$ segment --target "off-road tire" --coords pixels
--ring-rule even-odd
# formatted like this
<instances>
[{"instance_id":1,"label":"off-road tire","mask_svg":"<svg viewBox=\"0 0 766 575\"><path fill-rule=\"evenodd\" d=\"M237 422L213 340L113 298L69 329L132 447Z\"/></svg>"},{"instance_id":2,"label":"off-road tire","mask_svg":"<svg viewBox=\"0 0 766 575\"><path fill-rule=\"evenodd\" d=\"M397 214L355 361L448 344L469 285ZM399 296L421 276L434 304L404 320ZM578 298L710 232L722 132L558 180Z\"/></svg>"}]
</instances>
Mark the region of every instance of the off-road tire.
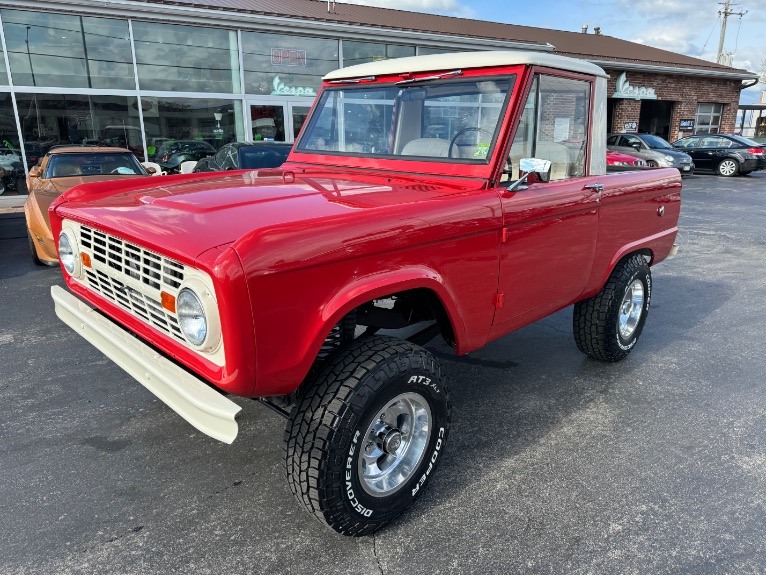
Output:
<instances>
[{"instance_id":1,"label":"off-road tire","mask_svg":"<svg viewBox=\"0 0 766 575\"><path fill-rule=\"evenodd\" d=\"M32 259L34 264L40 266L47 265L38 257L32 236L30 231L27 230L28 245Z\"/></svg>"},{"instance_id":2,"label":"off-road tire","mask_svg":"<svg viewBox=\"0 0 766 575\"><path fill-rule=\"evenodd\" d=\"M740 170L740 166L738 162L734 159L726 158L719 163L716 168L718 175L726 177L732 177L738 175Z\"/></svg>"},{"instance_id":3,"label":"off-road tire","mask_svg":"<svg viewBox=\"0 0 766 575\"><path fill-rule=\"evenodd\" d=\"M311 514L339 533L350 536L368 535L383 527L403 512L422 492L442 456L450 425L450 402L442 370L436 359L426 350L409 342L390 337L375 336L359 339L329 358L313 381L308 385L291 413L285 432L284 455L288 485L298 500ZM417 463L396 489L373 496L363 482L360 459L365 448L365 434L390 402L405 395L426 403L430 411L429 431Z\"/></svg>"},{"instance_id":4,"label":"off-road tire","mask_svg":"<svg viewBox=\"0 0 766 575\"><path fill-rule=\"evenodd\" d=\"M635 345L642 332L648 314L651 297L651 271L644 257L640 255L632 255L620 261L615 267L604 286L598 294L575 304L573 319L573 333L578 349L587 355L596 359L609 362L616 362L627 356ZM624 298L635 281L640 281L643 287L643 298L640 317L630 336L626 338L621 335L619 327L620 314Z\"/></svg>"}]
</instances>

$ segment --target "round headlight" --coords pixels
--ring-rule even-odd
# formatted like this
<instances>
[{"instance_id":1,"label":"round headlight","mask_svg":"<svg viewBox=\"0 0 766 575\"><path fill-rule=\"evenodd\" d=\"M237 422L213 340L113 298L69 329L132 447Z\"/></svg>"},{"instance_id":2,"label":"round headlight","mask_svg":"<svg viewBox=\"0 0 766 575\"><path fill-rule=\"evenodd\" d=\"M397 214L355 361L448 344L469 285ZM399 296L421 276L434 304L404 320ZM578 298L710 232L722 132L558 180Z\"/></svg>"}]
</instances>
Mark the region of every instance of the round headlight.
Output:
<instances>
[{"instance_id":1,"label":"round headlight","mask_svg":"<svg viewBox=\"0 0 766 575\"><path fill-rule=\"evenodd\" d=\"M66 271L71 275L74 273L76 264L76 256L70 240L66 232L62 232L59 237L58 247L60 260Z\"/></svg>"},{"instance_id":2,"label":"round headlight","mask_svg":"<svg viewBox=\"0 0 766 575\"><path fill-rule=\"evenodd\" d=\"M674 157L669 155L664 155L664 159L668 164L672 166L674 162Z\"/></svg>"},{"instance_id":3,"label":"round headlight","mask_svg":"<svg viewBox=\"0 0 766 575\"><path fill-rule=\"evenodd\" d=\"M176 307L176 311L181 329L184 335L190 343L196 346L202 345L206 339L208 328L207 321L202 303L196 294L191 289L185 288L177 295Z\"/></svg>"}]
</instances>

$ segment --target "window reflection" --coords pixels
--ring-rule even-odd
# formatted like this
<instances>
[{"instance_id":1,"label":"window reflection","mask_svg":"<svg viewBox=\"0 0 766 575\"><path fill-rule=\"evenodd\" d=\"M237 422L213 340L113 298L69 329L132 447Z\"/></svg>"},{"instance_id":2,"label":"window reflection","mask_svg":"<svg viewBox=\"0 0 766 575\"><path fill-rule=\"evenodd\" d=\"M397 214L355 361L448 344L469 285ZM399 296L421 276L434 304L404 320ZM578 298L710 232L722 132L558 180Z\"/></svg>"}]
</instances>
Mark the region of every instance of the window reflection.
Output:
<instances>
[{"instance_id":1,"label":"window reflection","mask_svg":"<svg viewBox=\"0 0 766 575\"><path fill-rule=\"evenodd\" d=\"M10 93L0 93L0 148L4 148L19 149L18 131L12 105L12 101Z\"/></svg>"},{"instance_id":2,"label":"window reflection","mask_svg":"<svg viewBox=\"0 0 766 575\"><path fill-rule=\"evenodd\" d=\"M176 143L176 148L193 149L201 152L209 149L217 150L226 143L244 139L242 108L241 102L217 99L165 98L143 96L142 101L144 116L144 125L147 137L147 151L151 159L164 155Z\"/></svg>"},{"instance_id":3,"label":"window reflection","mask_svg":"<svg viewBox=\"0 0 766 575\"><path fill-rule=\"evenodd\" d=\"M287 96L315 96L323 76L339 67L338 48L338 41L334 40L252 32L244 32L242 36L244 65L245 69L245 92L253 94Z\"/></svg>"},{"instance_id":4,"label":"window reflection","mask_svg":"<svg viewBox=\"0 0 766 575\"><path fill-rule=\"evenodd\" d=\"M229 30L140 22L134 22L133 27L139 85L142 90L155 90L159 91L231 93L240 91L239 72L239 61L236 31Z\"/></svg>"},{"instance_id":5,"label":"window reflection","mask_svg":"<svg viewBox=\"0 0 766 575\"><path fill-rule=\"evenodd\" d=\"M108 145L128 148L143 160L143 145L140 132L137 101L135 97L110 96L18 94L16 96L28 165L32 166L43 156L51 146L61 144L94 145Z\"/></svg>"},{"instance_id":6,"label":"window reflection","mask_svg":"<svg viewBox=\"0 0 766 575\"><path fill-rule=\"evenodd\" d=\"M8 85L8 79L5 62L5 58L1 49L0 52L0 85Z\"/></svg>"},{"instance_id":7,"label":"window reflection","mask_svg":"<svg viewBox=\"0 0 766 575\"><path fill-rule=\"evenodd\" d=\"M11 10L1 10L2 18L13 81L16 86L36 86L78 88L135 89L128 25L127 20L118 20Z\"/></svg>"},{"instance_id":8,"label":"window reflection","mask_svg":"<svg viewBox=\"0 0 766 575\"><path fill-rule=\"evenodd\" d=\"M344 67L375 61L416 55L414 46L348 41L344 40L343 45L343 61Z\"/></svg>"}]
</instances>

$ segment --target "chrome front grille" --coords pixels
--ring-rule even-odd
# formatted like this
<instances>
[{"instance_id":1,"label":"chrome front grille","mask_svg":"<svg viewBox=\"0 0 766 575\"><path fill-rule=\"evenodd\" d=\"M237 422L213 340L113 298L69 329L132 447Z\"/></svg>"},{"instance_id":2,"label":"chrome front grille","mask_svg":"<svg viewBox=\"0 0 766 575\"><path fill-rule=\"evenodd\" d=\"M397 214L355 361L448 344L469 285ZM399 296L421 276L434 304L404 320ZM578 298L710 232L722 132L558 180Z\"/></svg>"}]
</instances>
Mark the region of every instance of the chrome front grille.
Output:
<instances>
[{"instance_id":1,"label":"chrome front grille","mask_svg":"<svg viewBox=\"0 0 766 575\"><path fill-rule=\"evenodd\" d=\"M91 227L80 225L79 230L79 243L84 252L91 256L93 264L91 268L84 268L84 276L88 287L164 333L188 346L181 332L176 314L163 307L161 301L161 291L176 297L186 272L183 264Z\"/></svg>"},{"instance_id":2,"label":"chrome front grille","mask_svg":"<svg viewBox=\"0 0 766 575\"><path fill-rule=\"evenodd\" d=\"M180 263L90 227L80 226L80 245L89 250L95 260L115 270L119 274L123 274L157 290L161 290L163 285L175 289L179 288L184 278L184 265Z\"/></svg>"}]
</instances>

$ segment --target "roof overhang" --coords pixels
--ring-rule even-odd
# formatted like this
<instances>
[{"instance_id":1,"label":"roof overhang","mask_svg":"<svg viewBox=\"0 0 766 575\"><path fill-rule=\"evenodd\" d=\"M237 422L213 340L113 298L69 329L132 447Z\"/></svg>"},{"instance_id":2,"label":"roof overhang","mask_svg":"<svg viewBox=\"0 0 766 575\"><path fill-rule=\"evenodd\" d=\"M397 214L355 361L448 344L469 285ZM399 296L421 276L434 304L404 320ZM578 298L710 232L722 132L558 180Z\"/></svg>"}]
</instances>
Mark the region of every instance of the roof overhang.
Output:
<instances>
[{"instance_id":1,"label":"roof overhang","mask_svg":"<svg viewBox=\"0 0 766 575\"><path fill-rule=\"evenodd\" d=\"M360 36L371 41L403 43L411 42L423 46L461 50L530 50L548 52L555 50L553 45L488 38L480 38L423 32L394 28L387 28L318 20L305 20L299 18L230 10L218 10L188 5L150 3L127 0L99 0L95 2L80 0L15 0L13 8L37 11L56 11L101 17L132 18L177 24L230 27L237 29L277 33L289 33L315 37L345 38L359 40Z\"/></svg>"},{"instance_id":2,"label":"roof overhang","mask_svg":"<svg viewBox=\"0 0 766 575\"><path fill-rule=\"evenodd\" d=\"M589 61L603 68L608 69L630 70L651 73L680 75L701 76L725 79L740 80L748 80L757 79L758 75L750 72L733 69L729 70L718 70L667 66L659 64L641 63L607 60L601 60L597 58L585 58Z\"/></svg>"}]
</instances>

